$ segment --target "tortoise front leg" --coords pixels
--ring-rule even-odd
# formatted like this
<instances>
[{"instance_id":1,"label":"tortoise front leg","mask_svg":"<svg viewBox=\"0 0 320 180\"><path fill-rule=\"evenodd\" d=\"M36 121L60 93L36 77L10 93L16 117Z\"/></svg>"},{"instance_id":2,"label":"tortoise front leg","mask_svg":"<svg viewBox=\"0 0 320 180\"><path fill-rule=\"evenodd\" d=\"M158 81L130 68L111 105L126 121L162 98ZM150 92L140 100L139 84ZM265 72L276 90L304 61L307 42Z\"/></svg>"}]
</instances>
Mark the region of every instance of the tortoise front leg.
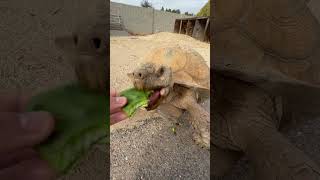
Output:
<instances>
[{"instance_id":1,"label":"tortoise front leg","mask_svg":"<svg viewBox=\"0 0 320 180\"><path fill-rule=\"evenodd\" d=\"M172 104L178 108L186 110L190 115L190 116L189 120L192 126L194 131L193 136L194 141L199 145L206 148L210 149L210 114L201 106L197 102L197 96L196 92L192 89L177 86L175 90L176 95L172 100Z\"/></svg>"},{"instance_id":2,"label":"tortoise front leg","mask_svg":"<svg viewBox=\"0 0 320 180\"><path fill-rule=\"evenodd\" d=\"M256 172L256 179L263 180L311 180L320 179L320 169L318 165L305 154L288 141L277 129L281 118L278 108L283 106L277 103L276 97L269 95L257 88L252 86L243 91L238 91L241 95L242 102L236 101L238 106L234 110L232 126L235 141L253 164Z\"/></svg>"},{"instance_id":3,"label":"tortoise front leg","mask_svg":"<svg viewBox=\"0 0 320 180\"><path fill-rule=\"evenodd\" d=\"M221 77L215 81L216 95L214 98L214 120L215 130L214 134L219 135L212 141L220 147L224 147L232 149L238 149L244 152L254 166L256 174L256 179L263 180L307 180L320 179L320 170L318 165L292 144L278 130L282 116L281 110L283 106L276 97L253 85L229 78Z\"/></svg>"},{"instance_id":4,"label":"tortoise front leg","mask_svg":"<svg viewBox=\"0 0 320 180\"><path fill-rule=\"evenodd\" d=\"M210 146L210 117L209 113L194 100L194 102L188 106L187 105L187 110L190 114L190 119L189 119L194 131L193 136L194 141L199 145L202 147L208 148L209 150Z\"/></svg>"},{"instance_id":5,"label":"tortoise front leg","mask_svg":"<svg viewBox=\"0 0 320 180\"><path fill-rule=\"evenodd\" d=\"M182 110L176 107L171 104L167 103L166 103L159 105L159 106L156 110L159 115L164 118L175 123L177 123L178 120L181 116L183 112L182 111Z\"/></svg>"},{"instance_id":6,"label":"tortoise front leg","mask_svg":"<svg viewBox=\"0 0 320 180\"><path fill-rule=\"evenodd\" d=\"M278 131L277 127L279 124L281 117L278 108L283 106L278 104L275 97L266 94L258 89L251 88L250 90L245 93L247 102L243 103L243 107L239 108L238 118L242 119L243 122L238 126L238 132L241 132L241 137L239 133L239 143L246 155L252 162L254 166L256 174L256 179L263 180L275 180L279 179L284 180L313 180L320 179L320 167L304 153L292 144Z\"/></svg>"},{"instance_id":7,"label":"tortoise front leg","mask_svg":"<svg viewBox=\"0 0 320 180\"><path fill-rule=\"evenodd\" d=\"M315 180L320 179L320 170L319 166L308 157L301 151L289 142L287 138L286 138L275 129L267 127L259 127L247 129L249 139L245 152L248 157L252 162L255 168L256 175L255 179L264 180L274 180L278 179L285 180Z\"/></svg>"},{"instance_id":8,"label":"tortoise front leg","mask_svg":"<svg viewBox=\"0 0 320 180\"><path fill-rule=\"evenodd\" d=\"M229 172L230 172L232 168L235 164L240 158L242 156L240 152L232 151L233 150L222 149L214 145L212 145L210 150L211 150L210 156L211 155L212 157L213 167L211 167L211 172L214 178L213 179L221 178L225 176Z\"/></svg>"}]
</instances>

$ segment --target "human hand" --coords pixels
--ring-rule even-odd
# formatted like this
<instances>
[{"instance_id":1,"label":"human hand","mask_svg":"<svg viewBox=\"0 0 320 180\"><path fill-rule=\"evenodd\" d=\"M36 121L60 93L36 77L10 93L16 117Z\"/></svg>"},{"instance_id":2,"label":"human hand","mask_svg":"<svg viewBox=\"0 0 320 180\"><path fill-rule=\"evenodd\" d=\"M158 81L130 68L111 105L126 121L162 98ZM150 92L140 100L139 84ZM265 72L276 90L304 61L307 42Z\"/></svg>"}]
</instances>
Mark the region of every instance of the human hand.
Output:
<instances>
[{"instance_id":1,"label":"human hand","mask_svg":"<svg viewBox=\"0 0 320 180\"><path fill-rule=\"evenodd\" d=\"M111 89L110 92L110 123L111 125L121 121L127 118L127 115L123 112L121 108L126 105L127 101L128 100L124 97L119 97L119 94L113 89Z\"/></svg>"},{"instance_id":2,"label":"human hand","mask_svg":"<svg viewBox=\"0 0 320 180\"><path fill-rule=\"evenodd\" d=\"M0 168L0 179L21 180L19 179L34 180L50 180L54 178L54 174L53 171L45 161L40 158L38 153L32 148L47 138L53 130L54 124L54 120L47 112L24 112L25 105L27 101L27 98L12 94L0 94Z\"/></svg>"}]
</instances>

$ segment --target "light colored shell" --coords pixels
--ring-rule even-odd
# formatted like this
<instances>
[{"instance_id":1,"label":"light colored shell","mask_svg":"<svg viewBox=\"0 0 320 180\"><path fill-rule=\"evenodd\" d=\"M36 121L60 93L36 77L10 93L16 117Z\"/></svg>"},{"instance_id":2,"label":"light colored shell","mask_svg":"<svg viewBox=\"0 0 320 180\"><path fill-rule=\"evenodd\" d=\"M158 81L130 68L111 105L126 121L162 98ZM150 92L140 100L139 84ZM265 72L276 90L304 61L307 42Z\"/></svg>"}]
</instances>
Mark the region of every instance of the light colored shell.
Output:
<instances>
[{"instance_id":1,"label":"light colored shell","mask_svg":"<svg viewBox=\"0 0 320 180\"><path fill-rule=\"evenodd\" d=\"M210 72L209 68L201 55L192 49L184 48L177 46L173 46L169 47L160 47L152 50L145 58L145 62L155 63L158 67L164 65L170 67L173 73L173 79L174 83L179 84L186 85L191 87L195 87L208 90L210 89Z\"/></svg>"}]
</instances>

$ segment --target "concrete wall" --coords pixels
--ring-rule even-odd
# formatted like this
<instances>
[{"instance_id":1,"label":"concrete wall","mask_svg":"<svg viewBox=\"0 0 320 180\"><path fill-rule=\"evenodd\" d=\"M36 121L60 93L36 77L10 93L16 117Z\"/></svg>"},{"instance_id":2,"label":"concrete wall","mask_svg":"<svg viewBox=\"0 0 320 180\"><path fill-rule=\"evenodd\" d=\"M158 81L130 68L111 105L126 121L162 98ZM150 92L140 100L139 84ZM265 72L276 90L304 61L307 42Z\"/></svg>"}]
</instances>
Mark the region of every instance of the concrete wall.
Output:
<instances>
[{"instance_id":1,"label":"concrete wall","mask_svg":"<svg viewBox=\"0 0 320 180\"><path fill-rule=\"evenodd\" d=\"M120 15L123 21L125 27L129 32L143 34L147 34L166 31L167 32L173 32L175 19L178 18L191 17L185 15L165 12L157 10L150 8L146 8L118 3L110 2L110 13L116 15Z\"/></svg>"}]
</instances>

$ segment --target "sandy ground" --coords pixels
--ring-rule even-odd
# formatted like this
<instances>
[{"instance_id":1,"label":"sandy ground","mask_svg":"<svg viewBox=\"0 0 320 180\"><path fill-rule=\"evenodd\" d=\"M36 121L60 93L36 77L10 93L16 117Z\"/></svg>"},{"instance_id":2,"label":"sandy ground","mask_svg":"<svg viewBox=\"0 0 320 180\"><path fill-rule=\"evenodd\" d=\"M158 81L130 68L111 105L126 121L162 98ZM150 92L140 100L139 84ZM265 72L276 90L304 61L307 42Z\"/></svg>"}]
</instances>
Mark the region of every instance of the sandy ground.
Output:
<instances>
[{"instance_id":1,"label":"sandy ground","mask_svg":"<svg viewBox=\"0 0 320 180\"><path fill-rule=\"evenodd\" d=\"M202 149L193 143L192 136L192 130L188 121L187 115L180 119L182 125L178 127L176 136L170 129L173 127L174 123L162 118L156 113L140 110L132 119L111 127L111 175L112 179L209 179L210 173L210 154L208 150ZM111 57L110 59L111 69L110 80L111 86L120 91L132 86L126 74L130 72L142 62L145 55L149 50L155 47L171 44L181 45L191 47L200 53L209 65L210 54L210 45L206 43L200 42L188 36L169 33L160 33L152 35L144 36L111 37L110 48ZM209 112L209 101L204 106Z\"/></svg>"}]
</instances>

